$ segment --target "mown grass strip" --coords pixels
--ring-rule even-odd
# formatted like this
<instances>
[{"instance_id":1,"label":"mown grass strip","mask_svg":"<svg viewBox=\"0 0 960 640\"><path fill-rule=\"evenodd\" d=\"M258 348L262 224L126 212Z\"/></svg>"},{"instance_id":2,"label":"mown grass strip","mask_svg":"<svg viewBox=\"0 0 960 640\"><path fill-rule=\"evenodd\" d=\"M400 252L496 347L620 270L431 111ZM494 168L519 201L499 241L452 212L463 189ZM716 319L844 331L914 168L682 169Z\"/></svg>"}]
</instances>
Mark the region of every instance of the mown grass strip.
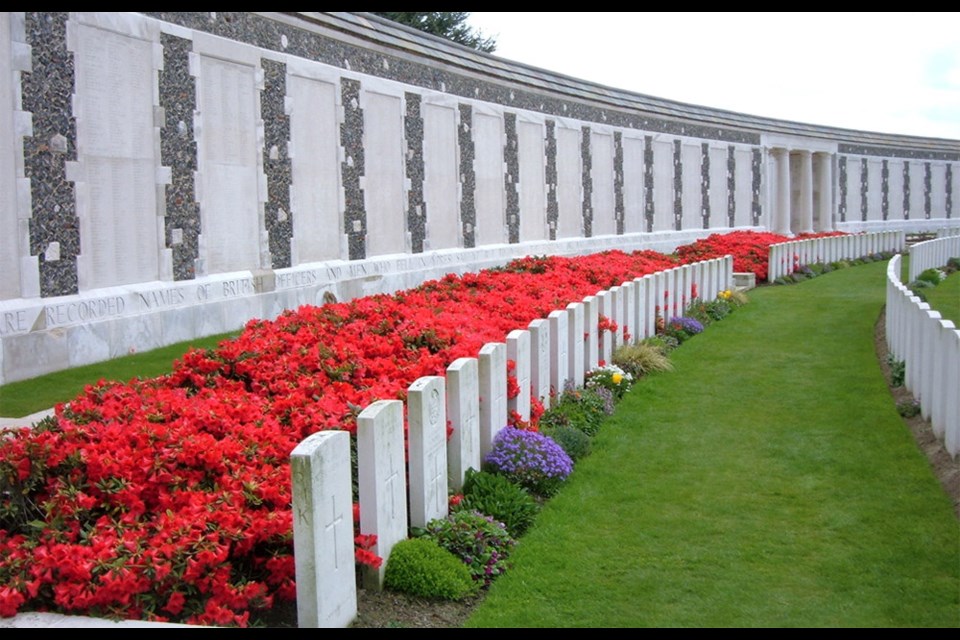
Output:
<instances>
[{"instance_id":1,"label":"mown grass strip","mask_svg":"<svg viewBox=\"0 0 960 640\"><path fill-rule=\"evenodd\" d=\"M74 368L0 386L0 417L21 417L49 408L60 402L65 402L75 397L86 385L95 383L102 379L126 381L136 377L151 378L170 372L174 361L185 353L190 347L203 348L214 348L222 341L238 334L234 332L201 338L115 359Z\"/></svg>"},{"instance_id":2,"label":"mown grass strip","mask_svg":"<svg viewBox=\"0 0 960 640\"><path fill-rule=\"evenodd\" d=\"M883 304L886 261L836 272L795 286L765 288L752 292L751 303L674 352L675 372L646 377L633 388L597 437L593 454L579 464L568 485L545 508L515 553L515 567L495 583L466 626L707 627L960 626L960 531L949 500L897 414L878 365L873 346L874 325Z\"/></svg>"}]
</instances>

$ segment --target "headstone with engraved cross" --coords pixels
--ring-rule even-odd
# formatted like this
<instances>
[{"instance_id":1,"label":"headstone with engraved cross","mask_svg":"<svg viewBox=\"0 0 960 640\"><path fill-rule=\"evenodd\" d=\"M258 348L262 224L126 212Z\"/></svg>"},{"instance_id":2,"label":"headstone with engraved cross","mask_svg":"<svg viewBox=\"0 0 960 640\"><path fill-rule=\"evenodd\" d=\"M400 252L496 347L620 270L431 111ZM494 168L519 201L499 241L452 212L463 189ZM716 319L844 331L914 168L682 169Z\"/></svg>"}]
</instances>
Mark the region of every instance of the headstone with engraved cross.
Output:
<instances>
[{"instance_id":1,"label":"headstone with engraved cross","mask_svg":"<svg viewBox=\"0 0 960 640\"><path fill-rule=\"evenodd\" d=\"M531 377L532 395L540 399L545 409L550 408L550 341L549 320L540 318L531 321L528 326L531 337Z\"/></svg>"},{"instance_id":2,"label":"headstone with engraved cross","mask_svg":"<svg viewBox=\"0 0 960 640\"><path fill-rule=\"evenodd\" d=\"M487 343L479 350L478 365L480 396L480 438L481 456L485 457L492 449L493 442L499 432L507 423L507 370L506 345L502 343Z\"/></svg>"},{"instance_id":3,"label":"headstone with engraved cross","mask_svg":"<svg viewBox=\"0 0 960 640\"><path fill-rule=\"evenodd\" d=\"M530 417L531 350L531 335L529 331L523 330L514 330L507 335L507 358L515 363L513 374L516 379L519 389L518 395L513 398L508 398L508 410L517 412L523 421L529 421Z\"/></svg>"},{"instance_id":4,"label":"headstone with engraved cross","mask_svg":"<svg viewBox=\"0 0 960 640\"><path fill-rule=\"evenodd\" d=\"M447 414L453 430L447 444L447 451L450 486L456 491L461 491L466 471L471 468L479 470L481 465L480 452L478 362L476 358L459 358L447 367L446 384Z\"/></svg>"},{"instance_id":5,"label":"headstone with engraved cross","mask_svg":"<svg viewBox=\"0 0 960 640\"><path fill-rule=\"evenodd\" d=\"M408 529L407 502L403 428L403 403L398 400L381 400L375 402L362 411L357 418L357 436L360 518L360 529L362 534L375 534L378 541L372 550L384 560L379 570L364 566L364 583L367 588L381 589L386 565L393 546L407 537Z\"/></svg>"},{"instance_id":6,"label":"headstone with engraved cross","mask_svg":"<svg viewBox=\"0 0 960 640\"><path fill-rule=\"evenodd\" d=\"M354 555L349 434L343 431L323 431L310 436L300 443L291 453L294 548L297 594L298 626L303 627L347 627L357 615L357 599Z\"/></svg>"},{"instance_id":7,"label":"headstone with engraved cross","mask_svg":"<svg viewBox=\"0 0 960 640\"><path fill-rule=\"evenodd\" d=\"M446 403L444 378L439 376L421 377L408 387L409 476L410 488L410 526L423 528L429 521L445 517L448 513L446 427Z\"/></svg>"}]
</instances>

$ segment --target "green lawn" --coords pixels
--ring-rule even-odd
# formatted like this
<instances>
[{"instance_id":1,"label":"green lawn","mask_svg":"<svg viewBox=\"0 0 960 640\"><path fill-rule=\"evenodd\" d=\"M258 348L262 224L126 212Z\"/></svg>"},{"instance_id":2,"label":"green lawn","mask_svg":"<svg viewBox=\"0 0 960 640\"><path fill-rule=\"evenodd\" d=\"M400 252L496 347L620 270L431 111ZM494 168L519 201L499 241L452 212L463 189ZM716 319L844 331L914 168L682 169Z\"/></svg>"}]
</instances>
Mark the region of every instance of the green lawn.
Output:
<instances>
[{"instance_id":1,"label":"green lawn","mask_svg":"<svg viewBox=\"0 0 960 640\"><path fill-rule=\"evenodd\" d=\"M470 627L960 627L960 529L948 498L896 412L873 351L873 328L884 301L886 261L835 272L795 286L768 287L751 292L751 303L673 353L674 372L644 378L630 392L595 440L594 453L577 467L568 485L545 508L514 554L515 568L498 580L468 622Z\"/></svg>"},{"instance_id":2,"label":"green lawn","mask_svg":"<svg viewBox=\"0 0 960 640\"><path fill-rule=\"evenodd\" d=\"M174 361L186 352L191 346L199 348L212 348L224 340L238 334L234 332L192 340L145 352L53 373L0 386L0 417L21 417L49 408L57 403L71 400L87 385L103 379L127 381L135 377L150 378L170 372Z\"/></svg>"},{"instance_id":3,"label":"green lawn","mask_svg":"<svg viewBox=\"0 0 960 640\"><path fill-rule=\"evenodd\" d=\"M932 309L938 310L943 318L951 320L960 327L960 271L953 273L935 287L923 290Z\"/></svg>"}]
</instances>

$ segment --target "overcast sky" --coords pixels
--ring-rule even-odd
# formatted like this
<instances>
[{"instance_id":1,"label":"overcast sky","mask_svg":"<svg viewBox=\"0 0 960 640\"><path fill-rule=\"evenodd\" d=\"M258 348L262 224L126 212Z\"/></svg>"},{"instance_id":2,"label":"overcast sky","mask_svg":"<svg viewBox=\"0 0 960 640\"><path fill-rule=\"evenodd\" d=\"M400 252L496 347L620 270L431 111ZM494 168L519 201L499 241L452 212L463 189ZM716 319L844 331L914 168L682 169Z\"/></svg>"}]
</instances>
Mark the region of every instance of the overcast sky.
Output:
<instances>
[{"instance_id":1,"label":"overcast sky","mask_svg":"<svg viewBox=\"0 0 960 640\"><path fill-rule=\"evenodd\" d=\"M812 124L960 140L960 13L562 13L474 13L468 18L471 25L499 42L495 55L605 85L677 101Z\"/></svg>"}]
</instances>

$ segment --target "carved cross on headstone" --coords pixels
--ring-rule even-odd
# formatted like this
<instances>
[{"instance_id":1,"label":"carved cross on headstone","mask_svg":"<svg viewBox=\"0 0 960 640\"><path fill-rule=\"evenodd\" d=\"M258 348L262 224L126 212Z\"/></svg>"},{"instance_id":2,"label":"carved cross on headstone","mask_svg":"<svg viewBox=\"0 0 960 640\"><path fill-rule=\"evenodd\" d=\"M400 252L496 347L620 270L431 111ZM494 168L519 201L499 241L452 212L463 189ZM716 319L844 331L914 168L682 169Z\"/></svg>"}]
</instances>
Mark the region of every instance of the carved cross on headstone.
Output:
<instances>
[{"instance_id":1,"label":"carved cross on headstone","mask_svg":"<svg viewBox=\"0 0 960 640\"><path fill-rule=\"evenodd\" d=\"M338 514L336 503L336 496L331 496L331 505L332 517L329 523L325 525L325 532L329 533L332 532L334 543L334 566L335 570L339 570L339 541L337 535L337 529L344 518L342 512Z\"/></svg>"}]
</instances>

